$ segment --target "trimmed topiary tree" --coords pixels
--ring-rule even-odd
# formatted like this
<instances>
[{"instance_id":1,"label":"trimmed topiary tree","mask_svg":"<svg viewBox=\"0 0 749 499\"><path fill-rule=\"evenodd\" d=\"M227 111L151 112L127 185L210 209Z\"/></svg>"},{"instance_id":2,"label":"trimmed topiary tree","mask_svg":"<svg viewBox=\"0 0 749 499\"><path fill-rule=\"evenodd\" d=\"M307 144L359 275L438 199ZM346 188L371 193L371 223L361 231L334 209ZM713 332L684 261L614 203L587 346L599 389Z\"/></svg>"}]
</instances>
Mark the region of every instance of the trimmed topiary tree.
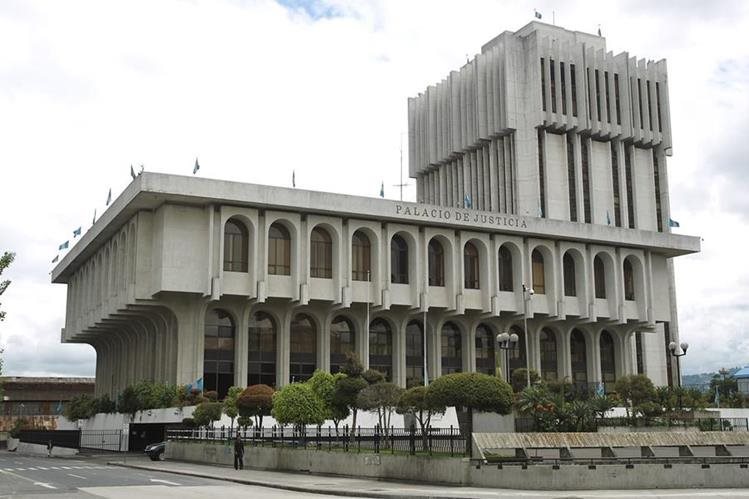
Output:
<instances>
[{"instance_id":1,"label":"trimmed topiary tree","mask_svg":"<svg viewBox=\"0 0 749 499\"><path fill-rule=\"evenodd\" d=\"M213 402L205 401L198 405L193 413L192 418L197 426L206 427L212 427L214 422L221 419L222 409L222 404L218 402Z\"/></svg>"},{"instance_id":2,"label":"trimmed topiary tree","mask_svg":"<svg viewBox=\"0 0 749 499\"><path fill-rule=\"evenodd\" d=\"M396 410L400 414L409 414L413 416L420 425L423 443L423 447L426 451L428 445L427 433L430 427L432 416L436 414L443 414L447 408L443 405L439 405L427 397L428 388L424 386L417 386L404 391L400 398Z\"/></svg>"},{"instance_id":3,"label":"trimmed topiary tree","mask_svg":"<svg viewBox=\"0 0 749 499\"><path fill-rule=\"evenodd\" d=\"M239 415L243 417L254 417L255 421L255 427L259 429L262 427L263 416L270 416L273 405L273 397L275 390L270 386L263 384L256 384L248 387L243 390L237 399L236 405Z\"/></svg>"},{"instance_id":4,"label":"trimmed topiary tree","mask_svg":"<svg viewBox=\"0 0 749 499\"><path fill-rule=\"evenodd\" d=\"M304 383L293 383L285 386L274 394L273 399L273 407L271 413L278 423L283 425L290 424L301 430L304 426L312 424L317 425L321 424L325 421L326 411L323 402L315 393L310 386Z\"/></svg>"},{"instance_id":5,"label":"trimmed topiary tree","mask_svg":"<svg viewBox=\"0 0 749 499\"><path fill-rule=\"evenodd\" d=\"M404 391L401 387L389 382L379 382L381 383L372 384L361 390L357 397L357 405L360 409L372 411L376 411L378 415L378 422L386 438L389 433L390 422L392 413L395 409Z\"/></svg>"}]
</instances>

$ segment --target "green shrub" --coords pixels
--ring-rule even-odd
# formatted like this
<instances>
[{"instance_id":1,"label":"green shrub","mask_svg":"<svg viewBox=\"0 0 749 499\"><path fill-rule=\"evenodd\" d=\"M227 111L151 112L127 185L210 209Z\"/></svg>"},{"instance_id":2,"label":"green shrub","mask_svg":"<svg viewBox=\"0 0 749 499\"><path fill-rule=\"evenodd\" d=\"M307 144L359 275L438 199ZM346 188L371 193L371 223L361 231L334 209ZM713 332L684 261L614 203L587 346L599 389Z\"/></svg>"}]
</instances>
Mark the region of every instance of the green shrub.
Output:
<instances>
[{"instance_id":1,"label":"green shrub","mask_svg":"<svg viewBox=\"0 0 749 499\"><path fill-rule=\"evenodd\" d=\"M255 426L262 429L262 420L264 416L270 416L273 405L273 397L275 390L270 386L263 384L256 384L245 388L239 395L236 401L236 405L239 415L246 418L251 417L255 417Z\"/></svg>"},{"instance_id":2,"label":"green shrub","mask_svg":"<svg viewBox=\"0 0 749 499\"><path fill-rule=\"evenodd\" d=\"M464 408L470 411L493 412L500 414L508 414L511 410L513 398L512 390L509 384L499 378L481 373L453 373L438 378L429 385L427 396L430 404L448 407L453 406L457 409Z\"/></svg>"},{"instance_id":3,"label":"green shrub","mask_svg":"<svg viewBox=\"0 0 749 499\"><path fill-rule=\"evenodd\" d=\"M76 421L80 419L87 419L97 412L97 401L88 395L84 394L72 398L66 405L63 414L69 421Z\"/></svg>"},{"instance_id":4,"label":"green shrub","mask_svg":"<svg viewBox=\"0 0 749 499\"><path fill-rule=\"evenodd\" d=\"M317 425L323 423L325 419L326 413L322 400L316 395L310 386L304 383L293 383L285 386L274 394L273 401L272 415L281 425L290 424L297 426L301 426L313 424Z\"/></svg>"},{"instance_id":5,"label":"green shrub","mask_svg":"<svg viewBox=\"0 0 749 499\"><path fill-rule=\"evenodd\" d=\"M222 409L222 404L218 402L214 402L204 401L198 405L193 413L192 417L196 425L201 427L206 426L212 426L215 421L221 419Z\"/></svg>"}]
</instances>

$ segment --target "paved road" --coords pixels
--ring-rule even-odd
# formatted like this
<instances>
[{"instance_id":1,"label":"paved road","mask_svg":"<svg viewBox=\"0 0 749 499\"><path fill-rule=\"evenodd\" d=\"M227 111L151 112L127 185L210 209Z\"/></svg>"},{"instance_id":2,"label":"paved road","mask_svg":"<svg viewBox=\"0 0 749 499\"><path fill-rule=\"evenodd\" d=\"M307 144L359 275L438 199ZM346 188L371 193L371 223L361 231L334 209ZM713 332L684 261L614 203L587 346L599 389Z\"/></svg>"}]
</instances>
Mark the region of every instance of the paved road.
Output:
<instances>
[{"instance_id":1,"label":"paved road","mask_svg":"<svg viewBox=\"0 0 749 499\"><path fill-rule=\"evenodd\" d=\"M161 497L173 497L183 499L212 497L229 498L242 497L295 498L300 497L317 498L324 497L317 494L306 494L256 486L240 484L198 477L183 476L151 470L143 470L109 466L102 459L84 458L49 458L41 456L26 456L0 451L0 497L14 497L56 499L102 497L106 498Z\"/></svg>"}]
</instances>

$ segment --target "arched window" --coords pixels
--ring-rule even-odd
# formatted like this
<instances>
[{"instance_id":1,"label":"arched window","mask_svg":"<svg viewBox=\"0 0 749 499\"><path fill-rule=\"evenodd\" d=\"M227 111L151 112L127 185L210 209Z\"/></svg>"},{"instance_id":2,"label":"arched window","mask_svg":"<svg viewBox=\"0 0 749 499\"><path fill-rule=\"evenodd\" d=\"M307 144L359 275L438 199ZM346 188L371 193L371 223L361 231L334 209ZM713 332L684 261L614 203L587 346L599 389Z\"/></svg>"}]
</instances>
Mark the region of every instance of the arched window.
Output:
<instances>
[{"instance_id":1,"label":"arched window","mask_svg":"<svg viewBox=\"0 0 749 499\"><path fill-rule=\"evenodd\" d=\"M441 334L441 367L442 375L458 372L462 371L462 344L460 331L454 323L450 322L446 322L442 327Z\"/></svg>"},{"instance_id":2,"label":"arched window","mask_svg":"<svg viewBox=\"0 0 749 499\"><path fill-rule=\"evenodd\" d=\"M515 369L524 369L527 367L526 358L525 334L521 328L517 326L514 326L510 328L509 334L518 334L518 341L510 351L509 349L509 359L510 377Z\"/></svg>"},{"instance_id":3,"label":"arched window","mask_svg":"<svg viewBox=\"0 0 749 499\"><path fill-rule=\"evenodd\" d=\"M424 347L423 349L424 339L422 325L419 321L413 320L408 323L406 330L406 388L423 385L424 379L423 373L424 357Z\"/></svg>"},{"instance_id":4,"label":"arched window","mask_svg":"<svg viewBox=\"0 0 749 499\"><path fill-rule=\"evenodd\" d=\"M545 277L544 258L541 252L536 248L532 253L532 288L536 294L545 294Z\"/></svg>"},{"instance_id":5,"label":"arched window","mask_svg":"<svg viewBox=\"0 0 749 499\"><path fill-rule=\"evenodd\" d=\"M393 359L392 330L388 322L382 319L375 319L370 323L369 334L369 367L382 373L388 381L392 380L392 363Z\"/></svg>"},{"instance_id":6,"label":"arched window","mask_svg":"<svg viewBox=\"0 0 749 499\"><path fill-rule=\"evenodd\" d=\"M355 351L355 329L351 321L343 316L337 316L332 322L330 328L330 372L334 373L338 372L345 361L347 353Z\"/></svg>"},{"instance_id":7,"label":"arched window","mask_svg":"<svg viewBox=\"0 0 749 499\"><path fill-rule=\"evenodd\" d=\"M479 272L479 252L473 243L467 242L464 248L464 287L467 289L479 289L480 285Z\"/></svg>"},{"instance_id":8,"label":"arched window","mask_svg":"<svg viewBox=\"0 0 749 499\"><path fill-rule=\"evenodd\" d=\"M476 329L475 339L476 361L476 372L488 374L494 376L496 371L495 358L494 336L492 331L486 324L480 324Z\"/></svg>"},{"instance_id":9,"label":"arched window","mask_svg":"<svg viewBox=\"0 0 749 499\"><path fill-rule=\"evenodd\" d=\"M304 314L297 314L291 322L290 331L290 368L291 382L300 382L305 381L311 377L316 367L316 345L317 329L313 320L308 316Z\"/></svg>"},{"instance_id":10,"label":"arched window","mask_svg":"<svg viewBox=\"0 0 749 499\"><path fill-rule=\"evenodd\" d=\"M239 272L248 272L248 256L249 238L247 229L245 225L236 219L230 219L225 223L224 230L224 271Z\"/></svg>"},{"instance_id":11,"label":"arched window","mask_svg":"<svg viewBox=\"0 0 749 499\"><path fill-rule=\"evenodd\" d=\"M444 253L442 245L436 239L432 239L429 243L428 248L428 254L429 286L436 286L443 287L445 284L445 280Z\"/></svg>"},{"instance_id":12,"label":"arched window","mask_svg":"<svg viewBox=\"0 0 749 499\"><path fill-rule=\"evenodd\" d=\"M564 292L565 296L576 296L576 271L574 258L568 252L564 254L563 261L563 268Z\"/></svg>"},{"instance_id":13,"label":"arched window","mask_svg":"<svg viewBox=\"0 0 749 499\"><path fill-rule=\"evenodd\" d=\"M264 312L255 312L250 320L248 330L248 370L247 385L264 384L271 386L276 386L276 353L277 331L276 323L270 315Z\"/></svg>"},{"instance_id":14,"label":"arched window","mask_svg":"<svg viewBox=\"0 0 749 499\"><path fill-rule=\"evenodd\" d=\"M575 328L570 335L570 352L571 358L572 382L580 386L578 388L587 389L587 357L585 337L583 332Z\"/></svg>"},{"instance_id":15,"label":"arched window","mask_svg":"<svg viewBox=\"0 0 749 499\"><path fill-rule=\"evenodd\" d=\"M212 309L206 313L204 325L204 372L203 379L205 391L217 391L219 399L223 399L227 393L230 386L234 385L234 365L235 325L233 319L226 311L219 309Z\"/></svg>"},{"instance_id":16,"label":"arched window","mask_svg":"<svg viewBox=\"0 0 749 499\"><path fill-rule=\"evenodd\" d=\"M609 331L603 330L600 336L600 349L601 369L602 379L606 393L613 390L613 386L616 380L615 353L614 341Z\"/></svg>"},{"instance_id":17,"label":"arched window","mask_svg":"<svg viewBox=\"0 0 749 499\"><path fill-rule=\"evenodd\" d=\"M352 238L352 279L356 281L367 281L371 280L371 248L370 241L366 234L361 231L356 231Z\"/></svg>"},{"instance_id":18,"label":"arched window","mask_svg":"<svg viewBox=\"0 0 749 499\"><path fill-rule=\"evenodd\" d=\"M310 276L314 278L332 278L332 243L331 238L327 231L319 227L315 227L311 233L310 242Z\"/></svg>"},{"instance_id":19,"label":"arched window","mask_svg":"<svg viewBox=\"0 0 749 499\"><path fill-rule=\"evenodd\" d=\"M631 301L635 300L635 290L634 273L632 264L629 258L625 258L623 265L623 269L624 291L625 300L629 300Z\"/></svg>"},{"instance_id":20,"label":"arched window","mask_svg":"<svg viewBox=\"0 0 749 499\"><path fill-rule=\"evenodd\" d=\"M277 222L272 224L269 230L268 251L268 273L272 275L290 275L291 267L291 239L288 230L280 223Z\"/></svg>"},{"instance_id":21,"label":"arched window","mask_svg":"<svg viewBox=\"0 0 749 499\"><path fill-rule=\"evenodd\" d=\"M513 271L513 260L511 251L508 247L503 245L499 248L498 255L498 261L499 287L500 291L506 291L510 292L514 290Z\"/></svg>"},{"instance_id":22,"label":"arched window","mask_svg":"<svg viewBox=\"0 0 749 499\"><path fill-rule=\"evenodd\" d=\"M391 282L398 284L408 284L409 280L408 271L408 246L404 239L398 235L394 235L390 243L391 253Z\"/></svg>"},{"instance_id":23,"label":"arched window","mask_svg":"<svg viewBox=\"0 0 749 499\"><path fill-rule=\"evenodd\" d=\"M549 329L543 328L540 334L541 377L546 380L553 381L557 379L558 372L557 363L557 342L554 332Z\"/></svg>"},{"instance_id":24,"label":"arched window","mask_svg":"<svg viewBox=\"0 0 749 499\"><path fill-rule=\"evenodd\" d=\"M606 293L605 268L603 261L599 256L594 257L594 273L595 293L595 297L601 299L606 299Z\"/></svg>"}]
</instances>

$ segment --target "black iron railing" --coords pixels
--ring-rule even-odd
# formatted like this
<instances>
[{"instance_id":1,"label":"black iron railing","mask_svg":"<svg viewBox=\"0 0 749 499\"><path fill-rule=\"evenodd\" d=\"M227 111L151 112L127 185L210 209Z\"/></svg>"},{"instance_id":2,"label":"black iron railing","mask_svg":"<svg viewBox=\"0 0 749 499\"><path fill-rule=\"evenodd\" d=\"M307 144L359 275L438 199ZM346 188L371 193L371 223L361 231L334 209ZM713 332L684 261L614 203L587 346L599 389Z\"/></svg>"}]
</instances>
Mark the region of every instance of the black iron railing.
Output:
<instances>
[{"instance_id":1,"label":"black iron railing","mask_svg":"<svg viewBox=\"0 0 749 499\"><path fill-rule=\"evenodd\" d=\"M693 428L702 431L749 431L749 418L732 418L710 417L686 418L665 417L645 418L609 417L605 418L597 418L586 425L585 431L597 431L603 427L619 427L665 429L678 427L688 429ZM529 417L517 417L515 421L515 432L535 432L540 431L534 419ZM565 429L565 431L574 431L574 429ZM554 431L562 431L558 429Z\"/></svg>"}]
</instances>

